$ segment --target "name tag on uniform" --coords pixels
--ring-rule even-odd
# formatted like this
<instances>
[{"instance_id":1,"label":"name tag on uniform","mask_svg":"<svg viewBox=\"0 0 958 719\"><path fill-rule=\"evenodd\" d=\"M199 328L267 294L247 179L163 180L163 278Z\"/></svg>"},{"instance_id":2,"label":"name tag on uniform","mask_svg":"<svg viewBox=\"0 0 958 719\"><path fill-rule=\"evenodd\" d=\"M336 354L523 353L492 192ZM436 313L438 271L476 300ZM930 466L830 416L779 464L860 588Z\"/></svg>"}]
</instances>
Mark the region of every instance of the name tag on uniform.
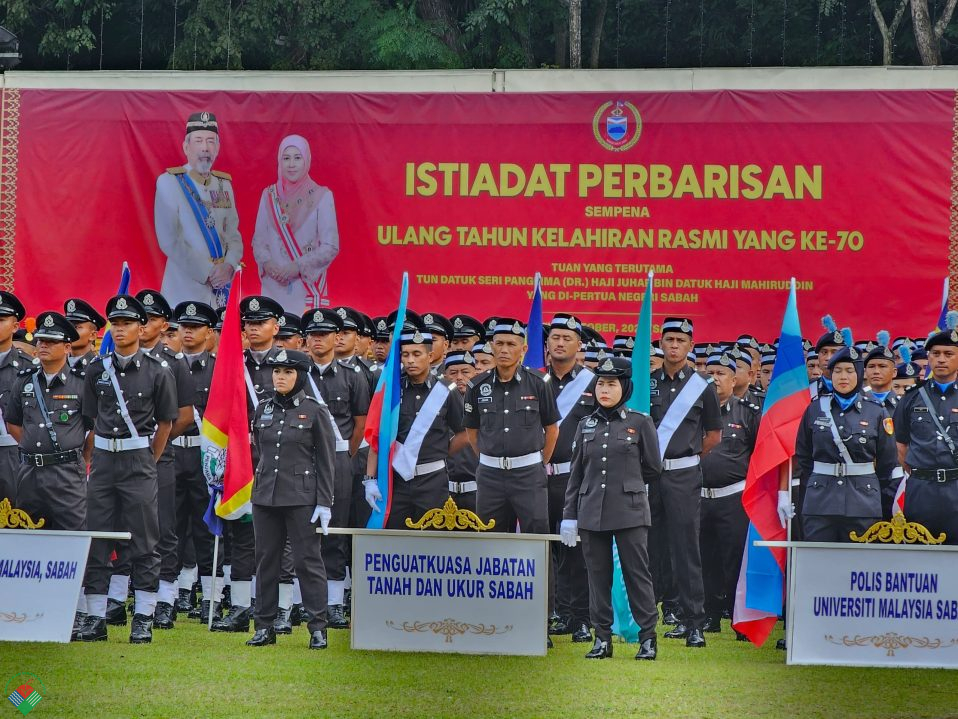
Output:
<instances>
[{"instance_id":1,"label":"name tag on uniform","mask_svg":"<svg viewBox=\"0 0 958 719\"><path fill-rule=\"evenodd\" d=\"M534 400L538 398L534 395L530 396L520 396L520 401L525 401Z\"/></svg>"},{"instance_id":2,"label":"name tag on uniform","mask_svg":"<svg viewBox=\"0 0 958 719\"><path fill-rule=\"evenodd\" d=\"M657 389L651 389L650 392L650 396L658 396L659 394L659 390Z\"/></svg>"},{"instance_id":3,"label":"name tag on uniform","mask_svg":"<svg viewBox=\"0 0 958 719\"><path fill-rule=\"evenodd\" d=\"M915 406L912 408L914 412L923 412L927 413L929 411L927 407L923 406Z\"/></svg>"},{"instance_id":4,"label":"name tag on uniform","mask_svg":"<svg viewBox=\"0 0 958 719\"><path fill-rule=\"evenodd\" d=\"M230 195L230 193L226 191L210 191L210 202L214 208L223 209L230 209L233 207Z\"/></svg>"},{"instance_id":5,"label":"name tag on uniform","mask_svg":"<svg viewBox=\"0 0 958 719\"><path fill-rule=\"evenodd\" d=\"M491 403L493 402L493 398L492 397L488 397L480 396L477 400L479 404Z\"/></svg>"}]
</instances>

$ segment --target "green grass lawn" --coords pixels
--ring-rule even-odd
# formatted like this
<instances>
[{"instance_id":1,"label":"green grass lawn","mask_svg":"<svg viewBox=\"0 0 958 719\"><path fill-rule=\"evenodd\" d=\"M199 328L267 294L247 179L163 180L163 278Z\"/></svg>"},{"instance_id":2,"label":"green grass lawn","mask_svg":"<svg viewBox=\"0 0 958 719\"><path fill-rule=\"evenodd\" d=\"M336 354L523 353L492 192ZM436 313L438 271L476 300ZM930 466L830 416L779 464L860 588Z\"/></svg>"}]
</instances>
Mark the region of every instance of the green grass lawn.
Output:
<instances>
[{"instance_id":1,"label":"green grass lawn","mask_svg":"<svg viewBox=\"0 0 958 719\"><path fill-rule=\"evenodd\" d=\"M784 653L774 649L774 637L762 650L735 641L726 623L722 634L706 634L709 646L703 650L685 649L684 641L660 639L658 662L634 662L635 645L616 644L613 660L587 661L581 657L589 647L560 636L547 657L538 658L361 652L348 649L348 632L331 630L329 650L308 652L306 627L297 627L292 636L279 637L277 646L254 649L243 646L249 635L208 634L196 621L181 620L173 631L155 631L152 646L130 646L127 627L110 627L110 642L84 645L34 644L0 644L0 675L4 683L21 670L35 673L46 685L47 695L30 717L98 719L156 717L166 719L198 717L387 717L558 717L562 719L621 717L774 717L831 717L873 719L884 717L958 717L958 671L784 666ZM4 697L0 718L19 716Z\"/></svg>"}]
</instances>

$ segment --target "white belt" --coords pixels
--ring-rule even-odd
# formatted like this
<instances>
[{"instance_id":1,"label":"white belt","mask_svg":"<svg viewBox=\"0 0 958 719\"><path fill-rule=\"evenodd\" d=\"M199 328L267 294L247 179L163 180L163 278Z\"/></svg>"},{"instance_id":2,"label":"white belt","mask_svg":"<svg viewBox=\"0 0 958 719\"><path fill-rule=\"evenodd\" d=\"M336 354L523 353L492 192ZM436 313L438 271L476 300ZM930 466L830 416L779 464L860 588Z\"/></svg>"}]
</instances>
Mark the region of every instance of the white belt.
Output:
<instances>
[{"instance_id":1,"label":"white belt","mask_svg":"<svg viewBox=\"0 0 958 719\"><path fill-rule=\"evenodd\" d=\"M18 446L18 442L16 440L13 436L8 434L3 434L5 435L0 435L0 447L13 446Z\"/></svg>"},{"instance_id":2,"label":"white belt","mask_svg":"<svg viewBox=\"0 0 958 719\"><path fill-rule=\"evenodd\" d=\"M846 476L857 476L870 475L875 473L875 467L873 463L852 463L848 464L842 463L836 464L814 461L812 473L839 477Z\"/></svg>"},{"instance_id":3,"label":"white belt","mask_svg":"<svg viewBox=\"0 0 958 719\"><path fill-rule=\"evenodd\" d=\"M567 474L571 472L571 460L570 462L558 463L553 463L545 465L546 467L547 475L553 476L556 475Z\"/></svg>"},{"instance_id":4,"label":"white belt","mask_svg":"<svg viewBox=\"0 0 958 719\"><path fill-rule=\"evenodd\" d=\"M701 494L702 497L711 499L727 497L741 492L744 490L746 483L745 479L730 485L718 488L714 488L702 487Z\"/></svg>"},{"instance_id":5,"label":"white belt","mask_svg":"<svg viewBox=\"0 0 958 719\"><path fill-rule=\"evenodd\" d=\"M445 460L436 460L436 461L420 464L415 467L414 476L420 476L432 473L444 469L446 466Z\"/></svg>"},{"instance_id":6,"label":"white belt","mask_svg":"<svg viewBox=\"0 0 958 719\"><path fill-rule=\"evenodd\" d=\"M667 471L672 470L684 469L696 466L700 464L701 459L699 455L691 455L691 456L674 459L663 459L663 469Z\"/></svg>"},{"instance_id":7,"label":"white belt","mask_svg":"<svg viewBox=\"0 0 958 719\"><path fill-rule=\"evenodd\" d=\"M95 434L94 441L94 446L99 449L115 453L120 452L149 448L150 444L150 440L146 437L130 438L105 438Z\"/></svg>"},{"instance_id":8,"label":"white belt","mask_svg":"<svg viewBox=\"0 0 958 719\"><path fill-rule=\"evenodd\" d=\"M479 458L479 463L488 467L498 468L507 470L521 468L538 464L542 462L542 455L540 451L535 452L515 457L495 457L480 453Z\"/></svg>"},{"instance_id":9,"label":"white belt","mask_svg":"<svg viewBox=\"0 0 958 719\"><path fill-rule=\"evenodd\" d=\"M336 440L335 443L335 450L337 453L342 452L349 452L349 444L350 444L348 440Z\"/></svg>"},{"instance_id":10,"label":"white belt","mask_svg":"<svg viewBox=\"0 0 958 719\"><path fill-rule=\"evenodd\" d=\"M790 482L790 486L792 487L796 487L800 486L801 482L801 478L799 477L792 477Z\"/></svg>"},{"instance_id":11,"label":"white belt","mask_svg":"<svg viewBox=\"0 0 958 719\"><path fill-rule=\"evenodd\" d=\"M448 486L450 493L459 494L476 491L478 486L476 481L471 481L459 482L449 481Z\"/></svg>"},{"instance_id":12,"label":"white belt","mask_svg":"<svg viewBox=\"0 0 958 719\"><path fill-rule=\"evenodd\" d=\"M170 441L173 446L184 448L196 448L201 446L201 437L197 435L198 436L179 436Z\"/></svg>"},{"instance_id":13,"label":"white belt","mask_svg":"<svg viewBox=\"0 0 958 719\"><path fill-rule=\"evenodd\" d=\"M891 479L899 479L904 478L904 471L902 467L898 466L893 469L891 473Z\"/></svg>"}]
</instances>

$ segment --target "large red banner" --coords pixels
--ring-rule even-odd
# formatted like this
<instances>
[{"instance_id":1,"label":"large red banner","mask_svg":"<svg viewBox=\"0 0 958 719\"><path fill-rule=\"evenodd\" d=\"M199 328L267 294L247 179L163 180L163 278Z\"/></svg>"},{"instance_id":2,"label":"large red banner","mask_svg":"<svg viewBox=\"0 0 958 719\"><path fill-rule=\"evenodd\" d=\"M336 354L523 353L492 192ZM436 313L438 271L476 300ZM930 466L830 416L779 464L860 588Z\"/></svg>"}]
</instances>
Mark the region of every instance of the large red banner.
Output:
<instances>
[{"instance_id":1,"label":"large red banner","mask_svg":"<svg viewBox=\"0 0 958 719\"><path fill-rule=\"evenodd\" d=\"M122 261L130 262L134 288L170 286L163 276L183 266L205 283L204 261L173 266L158 237L170 211L158 198L158 176L169 175L168 191L187 192L166 169L183 166L186 119L195 112L213 113L220 143L212 170L231 174L231 184L208 204L209 215L234 210L243 244L244 286L256 290L255 234L283 256L283 204L272 218L266 188L277 183L283 137L302 136L312 157L309 175L319 184L326 208L309 231L323 257L308 278L318 303L352 305L372 315L387 313L397 300L402 271L411 273L410 306L418 311L525 317L535 272L543 274L545 314L571 311L607 334L633 331L649 269L656 272L655 320L671 314L693 317L700 339L726 340L746 330L770 341L780 324L788 278L797 277L804 333L817 337L819 315L829 312L863 338L884 327L896 334L924 334L934 326L956 226L954 199L955 92L947 91L582 93L572 94L393 94L18 90L4 90L5 203L15 202L13 285L33 316L73 294L102 305L114 291ZM306 286L278 265L272 285ZM11 147L16 149L15 184L10 178ZM180 212L180 224L201 222Z\"/></svg>"}]
</instances>

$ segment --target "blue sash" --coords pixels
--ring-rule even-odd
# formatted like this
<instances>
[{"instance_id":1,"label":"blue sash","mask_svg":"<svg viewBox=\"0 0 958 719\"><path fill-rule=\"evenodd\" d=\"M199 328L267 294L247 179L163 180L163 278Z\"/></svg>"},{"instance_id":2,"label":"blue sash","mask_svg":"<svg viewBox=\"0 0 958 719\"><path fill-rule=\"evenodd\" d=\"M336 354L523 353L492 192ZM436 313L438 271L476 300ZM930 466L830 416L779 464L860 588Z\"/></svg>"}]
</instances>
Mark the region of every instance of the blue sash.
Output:
<instances>
[{"instance_id":1,"label":"blue sash","mask_svg":"<svg viewBox=\"0 0 958 719\"><path fill-rule=\"evenodd\" d=\"M199 193L192 180L184 173L175 176L186 199L192 211L207 245L208 251L212 260L222 259L225 255L222 244L217 232L214 219L209 213L205 205L199 201ZM216 305L220 307L225 306L229 291L230 283L224 287L214 291Z\"/></svg>"}]
</instances>

